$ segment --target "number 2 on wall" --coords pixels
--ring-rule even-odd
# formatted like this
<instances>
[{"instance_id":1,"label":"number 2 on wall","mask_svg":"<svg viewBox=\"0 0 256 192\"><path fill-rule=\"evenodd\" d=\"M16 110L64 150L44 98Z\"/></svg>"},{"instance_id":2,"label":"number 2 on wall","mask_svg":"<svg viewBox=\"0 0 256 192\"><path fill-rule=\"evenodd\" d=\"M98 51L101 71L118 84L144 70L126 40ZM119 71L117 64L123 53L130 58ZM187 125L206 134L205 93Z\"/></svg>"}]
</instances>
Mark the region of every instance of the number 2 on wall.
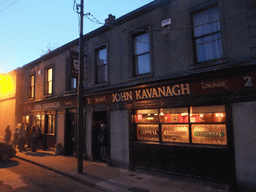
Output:
<instances>
[{"instance_id":1,"label":"number 2 on wall","mask_svg":"<svg viewBox=\"0 0 256 192\"><path fill-rule=\"evenodd\" d=\"M250 76L246 76L242 78L246 81L244 85L245 87L249 87L253 86L252 79Z\"/></svg>"}]
</instances>

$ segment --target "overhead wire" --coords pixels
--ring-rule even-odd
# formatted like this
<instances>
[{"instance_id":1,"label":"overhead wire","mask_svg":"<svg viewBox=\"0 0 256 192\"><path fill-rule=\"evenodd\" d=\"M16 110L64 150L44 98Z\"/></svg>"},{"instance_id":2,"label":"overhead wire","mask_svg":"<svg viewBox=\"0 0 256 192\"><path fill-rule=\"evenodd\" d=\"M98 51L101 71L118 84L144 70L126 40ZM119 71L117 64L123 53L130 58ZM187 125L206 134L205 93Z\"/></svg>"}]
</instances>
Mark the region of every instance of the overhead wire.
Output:
<instances>
[{"instance_id":1,"label":"overhead wire","mask_svg":"<svg viewBox=\"0 0 256 192\"><path fill-rule=\"evenodd\" d=\"M17 0L5 8L1 10L0 9L0 13L5 10L12 6L13 5L19 2L21 0Z\"/></svg>"},{"instance_id":2,"label":"overhead wire","mask_svg":"<svg viewBox=\"0 0 256 192\"><path fill-rule=\"evenodd\" d=\"M187 27L175 29L163 29L165 30L161 29L147 30L143 29L145 30L137 30L135 31L150 32L169 32L178 31L187 30L189 29L198 27L208 25L222 21L224 21L231 18L245 14L247 13L245 12L241 12L241 13L228 17L214 21L205 23L199 25L195 25ZM97 23L101 25L104 25L115 28L117 28L119 27L114 25L108 24L106 24L101 22L95 17L90 13L88 13L84 15L89 20L95 23ZM134 29L126 28L131 30L134 31ZM91 16L92 18L92 19L88 17Z\"/></svg>"}]
</instances>

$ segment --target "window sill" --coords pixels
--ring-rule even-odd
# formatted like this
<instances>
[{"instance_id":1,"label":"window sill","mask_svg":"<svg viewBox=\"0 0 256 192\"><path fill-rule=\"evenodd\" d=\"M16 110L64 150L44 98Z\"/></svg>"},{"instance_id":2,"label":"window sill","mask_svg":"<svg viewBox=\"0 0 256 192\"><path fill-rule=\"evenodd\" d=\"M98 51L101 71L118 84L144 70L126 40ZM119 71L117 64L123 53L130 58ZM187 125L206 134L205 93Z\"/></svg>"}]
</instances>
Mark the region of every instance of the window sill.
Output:
<instances>
[{"instance_id":1,"label":"window sill","mask_svg":"<svg viewBox=\"0 0 256 192\"><path fill-rule=\"evenodd\" d=\"M214 66L219 65L225 64L229 62L228 59L224 58L221 59L211 60L210 61L200 62L190 66L190 68L191 70L196 69L210 67Z\"/></svg>"},{"instance_id":2,"label":"window sill","mask_svg":"<svg viewBox=\"0 0 256 192\"><path fill-rule=\"evenodd\" d=\"M44 98L49 98L54 96L51 94L49 95L44 95Z\"/></svg>"},{"instance_id":3,"label":"window sill","mask_svg":"<svg viewBox=\"0 0 256 192\"><path fill-rule=\"evenodd\" d=\"M103 83L100 83L92 85L93 88L102 87L108 86L110 84L107 82Z\"/></svg>"},{"instance_id":4,"label":"window sill","mask_svg":"<svg viewBox=\"0 0 256 192\"><path fill-rule=\"evenodd\" d=\"M65 95L68 94L77 94L77 89L73 89L71 90L67 90L65 91Z\"/></svg>"},{"instance_id":5,"label":"window sill","mask_svg":"<svg viewBox=\"0 0 256 192\"><path fill-rule=\"evenodd\" d=\"M131 81L134 81L143 79L152 78L153 77L153 73L149 73L141 75L131 77L127 80Z\"/></svg>"}]
</instances>

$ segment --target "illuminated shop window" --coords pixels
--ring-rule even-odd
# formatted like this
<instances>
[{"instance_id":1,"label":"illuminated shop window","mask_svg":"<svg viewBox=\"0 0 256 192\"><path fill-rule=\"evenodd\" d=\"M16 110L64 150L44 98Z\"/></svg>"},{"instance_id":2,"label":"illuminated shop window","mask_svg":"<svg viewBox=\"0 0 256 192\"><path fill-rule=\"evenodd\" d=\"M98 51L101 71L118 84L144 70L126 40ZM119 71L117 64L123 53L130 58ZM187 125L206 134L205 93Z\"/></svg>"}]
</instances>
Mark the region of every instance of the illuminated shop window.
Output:
<instances>
[{"instance_id":1,"label":"illuminated shop window","mask_svg":"<svg viewBox=\"0 0 256 192\"><path fill-rule=\"evenodd\" d=\"M159 115L158 114L158 109L151 109L149 110L137 110L135 116L134 114L135 122L136 123L153 123L158 122Z\"/></svg>"},{"instance_id":2,"label":"illuminated shop window","mask_svg":"<svg viewBox=\"0 0 256 192\"><path fill-rule=\"evenodd\" d=\"M53 115L47 115L47 127L45 132L48 134L55 134L55 122L56 116L52 114Z\"/></svg>"},{"instance_id":3,"label":"illuminated shop window","mask_svg":"<svg viewBox=\"0 0 256 192\"><path fill-rule=\"evenodd\" d=\"M225 106L221 105L222 106L211 106L195 107L173 108L150 109L146 110L136 110L134 117L134 121L136 124L136 130L137 140L142 141L154 141L166 143L183 143L196 144L219 145L227 145L226 120Z\"/></svg>"},{"instance_id":4,"label":"illuminated shop window","mask_svg":"<svg viewBox=\"0 0 256 192\"><path fill-rule=\"evenodd\" d=\"M188 108L171 108L169 109L161 109L160 112L160 122L163 123L188 123Z\"/></svg>"}]
</instances>

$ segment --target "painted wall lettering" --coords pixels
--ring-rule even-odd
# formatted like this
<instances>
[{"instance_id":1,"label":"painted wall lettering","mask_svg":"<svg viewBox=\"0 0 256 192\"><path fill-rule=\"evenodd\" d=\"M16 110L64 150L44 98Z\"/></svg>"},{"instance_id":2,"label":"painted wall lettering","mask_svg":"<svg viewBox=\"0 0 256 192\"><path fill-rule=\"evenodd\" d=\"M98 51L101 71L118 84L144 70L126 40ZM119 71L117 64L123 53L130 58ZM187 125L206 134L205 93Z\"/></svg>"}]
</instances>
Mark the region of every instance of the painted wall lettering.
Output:
<instances>
[{"instance_id":1,"label":"painted wall lettering","mask_svg":"<svg viewBox=\"0 0 256 192\"><path fill-rule=\"evenodd\" d=\"M228 89L227 81L223 81L211 82L206 83L202 81L201 84L203 90L207 89L222 88Z\"/></svg>"},{"instance_id":2,"label":"painted wall lettering","mask_svg":"<svg viewBox=\"0 0 256 192\"><path fill-rule=\"evenodd\" d=\"M150 99L155 98L167 97L184 95L191 94L189 84L179 84L172 86L166 86L154 88L144 89L136 90L134 91L135 97L133 97L132 92L125 92L112 94L112 102L116 102L133 100L133 98L136 100Z\"/></svg>"}]
</instances>

